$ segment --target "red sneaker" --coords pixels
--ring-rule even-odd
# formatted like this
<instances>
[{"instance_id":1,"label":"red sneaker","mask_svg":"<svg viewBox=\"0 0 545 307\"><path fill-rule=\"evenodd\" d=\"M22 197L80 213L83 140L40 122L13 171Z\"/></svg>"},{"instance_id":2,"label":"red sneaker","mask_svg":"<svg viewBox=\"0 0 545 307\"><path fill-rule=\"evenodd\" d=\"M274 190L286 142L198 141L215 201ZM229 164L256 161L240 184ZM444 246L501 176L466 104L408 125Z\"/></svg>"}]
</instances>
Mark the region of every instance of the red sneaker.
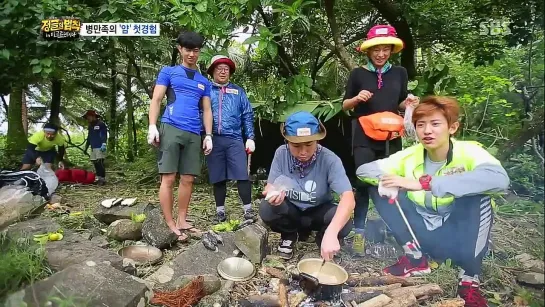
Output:
<instances>
[{"instance_id":1,"label":"red sneaker","mask_svg":"<svg viewBox=\"0 0 545 307\"><path fill-rule=\"evenodd\" d=\"M465 307L488 307L487 300L483 296L479 288L479 284L475 282L464 281L459 283L457 292L460 298L464 299L465 303Z\"/></svg>"},{"instance_id":2,"label":"red sneaker","mask_svg":"<svg viewBox=\"0 0 545 307\"><path fill-rule=\"evenodd\" d=\"M408 277L416 275L421 275L426 274L432 272L428 264L427 257L423 256L419 259L415 259L409 256L404 255L398 259L397 263L383 269L384 273L402 277Z\"/></svg>"}]
</instances>

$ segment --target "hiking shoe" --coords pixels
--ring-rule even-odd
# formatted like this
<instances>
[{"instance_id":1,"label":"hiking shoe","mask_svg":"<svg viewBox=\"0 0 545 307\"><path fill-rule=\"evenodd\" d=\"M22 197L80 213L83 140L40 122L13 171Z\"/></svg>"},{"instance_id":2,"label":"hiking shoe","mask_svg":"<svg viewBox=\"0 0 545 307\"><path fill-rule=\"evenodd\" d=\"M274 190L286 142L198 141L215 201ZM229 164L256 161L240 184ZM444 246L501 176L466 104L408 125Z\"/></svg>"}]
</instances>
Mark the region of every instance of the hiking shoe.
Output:
<instances>
[{"instance_id":1,"label":"hiking shoe","mask_svg":"<svg viewBox=\"0 0 545 307\"><path fill-rule=\"evenodd\" d=\"M432 272L428 264L427 257L423 256L419 259L418 259L405 255L398 259L398 262L395 264L385 268L382 272L396 276L405 277L409 277L409 276L426 274Z\"/></svg>"},{"instance_id":2,"label":"hiking shoe","mask_svg":"<svg viewBox=\"0 0 545 307\"><path fill-rule=\"evenodd\" d=\"M216 220L220 223L222 223L226 221L227 219L226 213L222 211L218 211L216 214Z\"/></svg>"},{"instance_id":3,"label":"hiking shoe","mask_svg":"<svg viewBox=\"0 0 545 307\"><path fill-rule=\"evenodd\" d=\"M309 241L311 233L311 231L306 229L302 230L299 230L298 233L298 241L302 242L306 242Z\"/></svg>"},{"instance_id":4,"label":"hiking shoe","mask_svg":"<svg viewBox=\"0 0 545 307\"><path fill-rule=\"evenodd\" d=\"M458 286L457 293L460 298L464 299L465 303L465 307L488 307L487 300L483 296L480 290L479 284L477 282L465 281L461 281Z\"/></svg>"},{"instance_id":5,"label":"hiking shoe","mask_svg":"<svg viewBox=\"0 0 545 307\"><path fill-rule=\"evenodd\" d=\"M285 259L291 259L293 255L294 251L298 238L298 237L297 233L291 234L293 233L286 233L288 234L283 233L282 235L281 233L281 240L277 249L281 257Z\"/></svg>"},{"instance_id":6,"label":"hiking shoe","mask_svg":"<svg viewBox=\"0 0 545 307\"><path fill-rule=\"evenodd\" d=\"M250 220L255 221L257 220L257 216L255 212L251 207L250 209L246 210L243 216L244 218L244 220Z\"/></svg>"},{"instance_id":7,"label":"hiking shoe","mask_svg":"<svg viewBox=\"0 0 545 307\"><path fill-rule=\"evenodd\" d=\"M365 254L365 240L364 233L359 232L355 232L352 238L352 251L354 255L360 256L364 256Z\"/></svg>"}]
</instances>

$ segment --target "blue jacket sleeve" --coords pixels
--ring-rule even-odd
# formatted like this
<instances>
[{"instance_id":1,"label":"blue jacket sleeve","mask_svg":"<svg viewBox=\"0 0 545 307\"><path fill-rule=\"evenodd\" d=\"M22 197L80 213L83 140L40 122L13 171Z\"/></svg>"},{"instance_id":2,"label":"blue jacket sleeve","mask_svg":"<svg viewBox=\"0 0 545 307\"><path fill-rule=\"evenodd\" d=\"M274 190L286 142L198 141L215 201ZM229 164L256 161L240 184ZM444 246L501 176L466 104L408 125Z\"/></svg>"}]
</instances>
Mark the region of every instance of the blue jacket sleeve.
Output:
<instances>
[{"instance_id":1,"label":"blue jacket sleeve","mask_svg":"<svg viewBox=\"0 0 545 307\"><path fill-rule=\"evenodd\" d=\"M105 123L103 122L101 122L100 127L100 137L102 144L107 143L107 127Z\"/></svg>"},{"instance_id":2,"label":"blue jacket sleeve","mask_svg":"<svg viewBox=\"0 0 545 307\"><path fill-rule=\"evenodd\" d=\"M242 88L241 90L241 99L243 112L242 113L242 122L244 133L247 139L253 139L255 138L254 129L254 114L253 109L250 102L249 101L245 92Z\"/></svg>"},{"instance_id":3,"label":"blue jacket sleeve","mask_svg":"<svg viewBox=\"0 0 545 307\"><path fill-rule=\"evenodd\" d=\"M85 147L85 151L87 151L90 146L91 131L91 127L89 124L88 128L87 137Z\"/></svg>"}]
</instances>

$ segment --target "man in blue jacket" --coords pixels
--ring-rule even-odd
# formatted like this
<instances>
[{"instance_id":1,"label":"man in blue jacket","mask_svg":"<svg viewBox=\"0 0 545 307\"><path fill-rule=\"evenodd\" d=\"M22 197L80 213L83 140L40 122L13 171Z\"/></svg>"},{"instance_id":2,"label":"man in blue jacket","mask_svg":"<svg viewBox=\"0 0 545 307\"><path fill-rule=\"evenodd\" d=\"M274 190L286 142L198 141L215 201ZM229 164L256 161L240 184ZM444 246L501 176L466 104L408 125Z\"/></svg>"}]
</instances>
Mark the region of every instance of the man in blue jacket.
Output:
<instances>
[{"instance_id":1,"label":"man in blue jacket","mask_svg":"<svg viewBox=\"0 0 545 307\"><path fill-rule=\"evenodd\" d=\"M100 185L105 185L105 167L104 160L106 156L107 128L104 122L100 119L101 117L93 110L87 110L85 114L82 117L87 120L89 124L88 129L88 134L86 142L85 153L91 147L90 159L95 167L97 179L96 183Z\"/></svg>"},{"instance_id":2,"label":"man in blue jacket","mask_svg":"<svg viewBox=\"0 0 545 307\"><path fill-rule=\"evenodd\" d=\"M218 221L222 222L227 219L225 211L226 185L227 180L236 180L239 195L244 207L244 219L255 219L256 214L251 206L251 185L247 168L247 154L255 152L254 131L253 121L254 117L253 110L245 92L241 87L229 81L230 77L235 71L235 63L226 56L218 55L213 57L207 73L213 77L211 89L211 97L213 120L214 147L207 157L207 163L210 182L213 186Z\"/></svg>"}]
</instances>

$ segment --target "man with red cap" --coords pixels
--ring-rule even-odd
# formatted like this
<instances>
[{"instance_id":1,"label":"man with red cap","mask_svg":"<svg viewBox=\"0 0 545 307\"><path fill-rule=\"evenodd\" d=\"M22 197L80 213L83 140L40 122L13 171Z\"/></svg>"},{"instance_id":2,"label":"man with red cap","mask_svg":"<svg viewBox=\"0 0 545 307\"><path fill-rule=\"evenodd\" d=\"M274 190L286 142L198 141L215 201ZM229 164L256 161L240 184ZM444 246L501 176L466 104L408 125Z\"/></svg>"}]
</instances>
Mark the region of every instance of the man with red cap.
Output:
<instances>
[{"instance_id":1,"label":"man with red cap","mask_svg":"<svg viewBox=\"0 0 545 307\"><path fill-rule=\"evenodd\" d=\"M213 119L214 146L210 154L206 157L210 183L213 183L217 215L217 221L222 222L227 219L225 211L226 185L227 180L236 180L239 195L244 206L244 219L255 219L255 213L251 206L251 185L247 168L247 155L255 151L254 134L254 115L252 107L244 90L239 86L230 82L230 77L235 71L236 67L234 62L228 57L221 55L213 56L207 72L213 78L211 90L211 100Z\"/></svg>"},{"instance_id":2,"label":"man with red cap","mask_svg":"<svg viewBox=\"0 0 545 307\"><path fill-rule=\"evenodd\" d=\"M85 153L91 147L90 159L95 167L97 178L96 183L100 185L105 185L105 167L104 160L106 156L107 128L104 122L100 119L101 117L93 110L87 110L85 114L82 117L89 123L88 128L88 134L86 142Z\"/></svg>"}]
</instances>

